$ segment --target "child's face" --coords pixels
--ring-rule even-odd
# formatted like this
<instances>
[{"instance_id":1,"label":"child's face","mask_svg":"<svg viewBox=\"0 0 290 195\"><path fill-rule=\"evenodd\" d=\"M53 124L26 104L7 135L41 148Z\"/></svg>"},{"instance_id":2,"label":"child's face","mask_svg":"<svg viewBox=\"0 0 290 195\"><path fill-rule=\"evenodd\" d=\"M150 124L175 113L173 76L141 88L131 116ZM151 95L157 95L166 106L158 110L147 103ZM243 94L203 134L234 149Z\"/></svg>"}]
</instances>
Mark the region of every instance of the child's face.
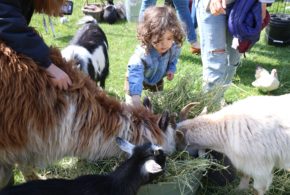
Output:
<instances>
[{"instance_id":1,"label":"child's face","mask_svg":"<svg viewBox=\"0 0 290 195\"><path fill-rule=\"evenodd\" d=\"M169 31L166 31L164 35L161 37L160 41L156 43L152 43L152 46L157 50L159 54L164 54L166 52L172 47L174 40L173 34Z\"/></svg>"}]
</instances>

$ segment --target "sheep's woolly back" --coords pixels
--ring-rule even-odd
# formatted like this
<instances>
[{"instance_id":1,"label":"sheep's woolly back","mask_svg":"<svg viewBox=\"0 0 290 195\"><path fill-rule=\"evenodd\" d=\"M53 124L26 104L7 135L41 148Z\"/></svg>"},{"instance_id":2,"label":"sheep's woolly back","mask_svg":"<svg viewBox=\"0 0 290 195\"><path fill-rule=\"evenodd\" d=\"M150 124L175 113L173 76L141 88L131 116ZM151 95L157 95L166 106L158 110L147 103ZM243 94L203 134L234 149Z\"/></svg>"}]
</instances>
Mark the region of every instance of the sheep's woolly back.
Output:
<instances>
[{"instance_id":1,"label":"sheep's woolly back","mask_svg":"<svg viewBox=\"0 0 290 195\"><path fill-rule=\"evenodd\" d=\"M68 74L74 83L67 92L54 88L49 77L44 70L38 67L33 60L22 55L17 54L3 43L0 42L0 127L0 148L8 151L19 148L25 148L30 133L38 133L44 142L48 140L47 136L52 136L57 133L60 133L57 128L62 121L64 116L68 111L69 105L76 105L76 110L74 118L73 130L79 132L79 141L80 145L87 145L87 141L96 130L103 131L104 139L107 139L118 134L125 119L130 122L132 138L130 138L133 143L138 143L142 138L141 132L138 131L141 125L145 124L160 145L165 137L162 131L158 126L158 116L152 114L144 108L135 109L130 107L126 107L112 97L108 97L91 79L79 71L72 68L72 64L65 62L62 58L58 49L51 49L51 60ZM30 130L35 128L36 132ZM129 114L128 109L131 109Z\"/></svg>"}]
</instances>

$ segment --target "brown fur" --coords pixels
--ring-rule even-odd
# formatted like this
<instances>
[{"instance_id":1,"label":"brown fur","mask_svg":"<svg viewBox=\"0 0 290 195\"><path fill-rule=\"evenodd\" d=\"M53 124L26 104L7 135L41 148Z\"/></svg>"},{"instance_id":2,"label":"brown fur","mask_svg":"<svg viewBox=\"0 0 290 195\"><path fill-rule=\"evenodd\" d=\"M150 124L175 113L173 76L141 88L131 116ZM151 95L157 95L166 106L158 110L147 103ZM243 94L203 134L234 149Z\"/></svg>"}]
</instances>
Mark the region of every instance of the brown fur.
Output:
<instances>
[{"instance_id":1,"label":"brown fur","mask_svg":"<svg viewBox=\"0 0 290 195\"><path fill-rule=\"evenodd\" d=\"M139 108L135 109L124 105L108 95L92 81L87 77L77 70L73 69L71 64L64 61L58 49L51 49L51 57L52 61L69 74L73 84L68 91L62 91L54 88L46 72L37 66L32 59L17 54L3 43L0 43L0 135L0 150L15 150L25 147L31 129L36 129L45 142L47 132L61 122L70 102L74 102L77 106L75 121L76 123L74 127L80 132L79 140L82 145L86 145L86 142L97 128L95 127L100 126L104 135L104 139L117 135L122 119L120 116L125 117L129 110L132 114L133 137L131 141L134 143L140 142L141 136L138 130L141 124L146 124L159 144L162 144L164 134L158 126L158 116L152 114L144 108Z\"/></svg>"}]
</instances>

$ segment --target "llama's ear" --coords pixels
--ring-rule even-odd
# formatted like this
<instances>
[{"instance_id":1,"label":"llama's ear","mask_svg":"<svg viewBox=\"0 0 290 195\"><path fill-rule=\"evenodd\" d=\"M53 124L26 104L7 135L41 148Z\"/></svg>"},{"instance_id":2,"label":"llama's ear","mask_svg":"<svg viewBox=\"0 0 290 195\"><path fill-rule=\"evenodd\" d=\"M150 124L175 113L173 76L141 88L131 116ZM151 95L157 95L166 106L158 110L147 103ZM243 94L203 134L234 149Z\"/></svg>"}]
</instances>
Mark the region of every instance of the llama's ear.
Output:
<instances>
[{"instance_id":1,"label":"llama's ear","mask_svg":"<svg viewBox=\"0 0 290 195\"><path fill-rule=\"evenodd\" d=\"M125 152L129 154L130 157L133 153L133 151L135 147L136 146L127 141L119 137L116 137L116 141L120 149Z\"/></svg>"},{"instance_id":2,"label":"llama's ear","mask_svg":"<svg viewBox=\"0 0 290 195\"><path fill-rule=\"evenodd\" d=\"M149 97L145 96L143 100L143 103L144 107L145 107L153 113L153 110L151 100L150 101Z\"/></svg>"},{"instance_id":3,"label":"llama's ear","mask_svg":"<svg viewBox=\"0 0 290 195\"><path fill-rule=\"evenodd\" d=\"M152 159L147 161L146 161L144 165L144 168L146 172L154 174L155 173L161 172L162 171L162 167L157 163L153 160Z\"/></svg>"},{"instance_id":4,"label":"llama's ear","mask_svg":"<svg viewBox=\"0 0 290 195\"><path fill-rule=\"evenodd\" d=\"M167 110L165 110L162 114L161 118L159 120L159 124L158 122L160 129L161 129L165 132L169 124L169 119L170 119L169 115L169 111Z\"/></svg>"}]
</instances>

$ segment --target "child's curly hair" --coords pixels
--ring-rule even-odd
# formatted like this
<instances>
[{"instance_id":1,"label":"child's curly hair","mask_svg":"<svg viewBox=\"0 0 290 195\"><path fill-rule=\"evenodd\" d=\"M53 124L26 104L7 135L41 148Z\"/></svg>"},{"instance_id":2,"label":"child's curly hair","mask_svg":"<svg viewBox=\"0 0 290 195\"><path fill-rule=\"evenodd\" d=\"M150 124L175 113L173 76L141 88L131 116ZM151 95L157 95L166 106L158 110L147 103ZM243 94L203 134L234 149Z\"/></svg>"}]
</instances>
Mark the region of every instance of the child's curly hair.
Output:
<instances>
[{"instance_id":1,"label":"child's curly hair","mask_svg":"<svg viewBox=\"0 0 290 195\"><path fill-rule=\"evenodd\" d=\"M175 10L167 6L154 6L146 9L144 13L143 19L139 23L137 29L137 37L141 42L141 44L145 49L147 52L150 47L152 47L152 43L157 43L159 42L161 37L165 34L166 31L170 31L173 35L175 43L181 46L184 40L185 35L183 30L181 24L177 18Z\"/></svg>"}]
</instances>

